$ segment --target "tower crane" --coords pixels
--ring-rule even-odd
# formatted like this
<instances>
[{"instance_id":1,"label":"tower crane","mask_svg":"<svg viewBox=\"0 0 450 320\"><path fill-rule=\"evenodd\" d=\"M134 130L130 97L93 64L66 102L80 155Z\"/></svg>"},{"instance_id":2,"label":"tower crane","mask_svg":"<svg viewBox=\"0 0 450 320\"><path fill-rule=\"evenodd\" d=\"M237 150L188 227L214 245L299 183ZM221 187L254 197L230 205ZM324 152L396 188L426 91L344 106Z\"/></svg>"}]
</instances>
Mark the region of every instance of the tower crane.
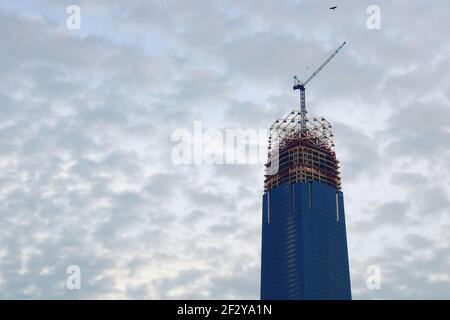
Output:
<instances>
[{"instance_id":1,"label":"tower crane","mask_svg":"<svg viewBox=\"0 0 450 320\"><path fill-rule=\"evenodd\" d=\"M301 126L302 132L306 127L306 116L307 110L306 112L305 91L305 86L324 68L326 64L328 64L347 42L343 42L317 69L304 81L299 80L297 76L294 76L294 83L293 90L300 90L300 104Z\"/></svg>"}]
</instances>

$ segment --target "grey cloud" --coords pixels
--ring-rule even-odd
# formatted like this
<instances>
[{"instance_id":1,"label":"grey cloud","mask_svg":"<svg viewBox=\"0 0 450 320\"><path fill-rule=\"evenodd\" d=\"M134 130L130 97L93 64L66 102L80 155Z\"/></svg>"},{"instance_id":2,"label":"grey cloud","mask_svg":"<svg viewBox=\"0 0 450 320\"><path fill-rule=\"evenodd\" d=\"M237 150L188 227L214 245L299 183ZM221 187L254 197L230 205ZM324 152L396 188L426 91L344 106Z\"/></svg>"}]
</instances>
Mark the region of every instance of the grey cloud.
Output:
<instances>
[{"instance_id":1,"label":"grey cloud","mask_svg":"<svg viewBox=\"0 0 450 320\"><path fill-rule=\"evenodd\" d=\"M394 140L386 147L389 153L396 156L431 159L439 159L443 153L448 152L448 142L450 138L450 133L447 128L450 128L450 107L434 102L426 104L417 101L405 107L401 108L392 115L388 121L388 126L386 133Z\"/></svg>"},{"instance_id":2,"label":"grey cloud","mask_svg":"<svg viewBox=\"0 0 450 320\"><path fill-rule=\"evenodd\" d=\"M342 174L344 181L354 179L359 175L371 174L370 172L378 169L380 164L381 158L377 149L378 147L373 138L347 125L340 123L334 123L334 133L336 142L335 142L341 152L339 159L342 164Z\"/></svg>"},{"instance_id":3,"label":"grey cloud","mask_svg":"<svg viewBox=\"0 0 450 320\"><path fill-rule=\"evenodd\" d=\"M408 203L401 202L397 201L391 201L393 202L386 203L377 208L375 222L377 224L401 224L405 223L408 219L406 213L409 207Z\"/></svg>"},{"instance_id":4,"label":"grey cloud","mask_svg":"<svg viewBox=\"0 0 450 320\"><path fill-rule=\"evenodd\" d=\"M410 206L407 202L394 201L390 201L379 205L379 206L374 209L374 214L372 218L367 220L363 220L355 221L350 227L351 230L357 233L366 234L375 232L379 230L380 228L385 227L395 228L396 227L405 227L413 223L413 221L408 215L408 210Z\"/></svg>"},{"instance_id":5,"label":"grey cloud","mask_svg":"<svg viewBox=\"0 0 450 320\"><path fill-rule=\"evenodd\" d=\"M433 248L431 247L437 243L433 240L422 235L418 234L408 234L403 237L403 240L410 248L415 249L426 249Z\"/></svg>"},{"instance_id":6,"label":"grey cloud","mask_svg":"<svg viewBox=\"0 0 450 320\"><path fill-rule=\"evenodd\" d=\"M425 176L421 174L413 172L399 172L394 174L393 173L391 180L393 184L405 187L415 188L425 184L430 180Z\"/></svg>"},{"instance_id":7,"label":"grey cloud","mask_svg":"<svg viewBox=\"0 0 450 320\"><path fill-rule=\"evenodd\" d=\"M175 166L170 163L171 133L176 128L192 128L193 120L202 120L206 126L268 128L273 120L296 108L299 99L292 90L292 74L305 74L305 66L315 65L341 41L348 40L348 46L308 88L307 99L311 114L327 116L334 124L337 156L341 162L344 185L351 190L366 190L369 183L374 190L352 194L346 208L348 217L356 216L352 210L367 210L373 217L360 221L348 220L353 284L356 298L443 298L448 297L448 225L449 196L447 192L449 124L447 22L444 2L431 6L423 1L406 6L400 1L379 2L382 10L382 30L370 31L365 27L367 1L350 1L334 13L315 1L285 2L199 1L131 1L126 5L114 0L79 1L83 14L82 30L72 32L65 29L65 8L70 2L41 0L38 5L20 7L0 5L0 27L4 31L0 40L0 169L0 298L257 298L259 293L260 207L263 182L263 165L221 166ZM379 263L385 276L381 292L367 291L364 284L366 266ZM83 289L77 292L64 290L65 268L70 264L79 264L83 272ZM373 198L396 189L378 186L383 176L402 192L396 201ZM32 7L35 12L20 12ZM440 169L440 179L434 179Z\"/></svg>"},{"instance_id":8,"label":"grey cloud","mask_svg":"<svg viewBox=\"0 0 450 320\"><path fill-rule=\"evenodd\" d=\"M358 281L352 281L353 288L360 292L358 297L364 299L448 299L450 285L449 281L442 277L446 275L449 265L448 254L448 247L433 250L431 255L425 256L418 256L413 254L413 251L392 247L384 249L383 256L376 256L367 261L365 266L372 265L378 265L381 270L381 290L370 290L365 287L365 280L368 278L358 277Z\"/></svg>"}]
</instances>

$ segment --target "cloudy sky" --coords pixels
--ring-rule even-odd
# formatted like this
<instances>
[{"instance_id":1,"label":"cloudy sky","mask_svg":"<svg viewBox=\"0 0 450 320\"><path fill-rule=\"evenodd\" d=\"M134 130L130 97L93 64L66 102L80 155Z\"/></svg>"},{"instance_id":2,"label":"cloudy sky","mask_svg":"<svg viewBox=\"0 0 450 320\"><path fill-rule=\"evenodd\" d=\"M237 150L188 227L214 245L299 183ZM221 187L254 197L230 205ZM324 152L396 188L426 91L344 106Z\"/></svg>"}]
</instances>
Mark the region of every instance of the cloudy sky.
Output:
<instances>
[{"instance_id":1,"label":"cloudy sky","mask_svg":"<svg viewBox=\"0 0 450 320\"><path fill-rule=\"evenodd\" d=\"M354 299L450 298L450 61L448 1L338 1L230 1L198 0L194 1L32 0L0 3L0 298L126 299L219 298L259 299L261 197L263 190L263 164L175 165L172 160L172 133L181 127L193 132L194 121L201 121L204 128L268 129L273 121L296 108L298 98L292 90L292 76L325 57L344 40L349 43L307 87L308 114L324 116L333 124L338 158L341 162L346 211L352 287ZM67 267L74 264L81 268L81 290L66 289ZM81 29L68 29L66 7L74 4L81 8ZM373 3L381 9L381 30L369 30L367 7ZM381 290L369 290L366 284L370 265L381 269ZM339 9L331 12L327 7L337 4Z\"/></svg>"}]
</instances>

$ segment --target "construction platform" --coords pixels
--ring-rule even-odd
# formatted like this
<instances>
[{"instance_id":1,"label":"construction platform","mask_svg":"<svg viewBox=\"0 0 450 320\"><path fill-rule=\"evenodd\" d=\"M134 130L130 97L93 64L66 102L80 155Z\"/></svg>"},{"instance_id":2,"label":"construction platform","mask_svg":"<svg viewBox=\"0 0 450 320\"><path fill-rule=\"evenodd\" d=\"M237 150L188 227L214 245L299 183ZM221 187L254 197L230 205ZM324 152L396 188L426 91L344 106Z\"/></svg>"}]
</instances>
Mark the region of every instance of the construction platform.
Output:
<instances>
[{"instance_id":1,"label":"construction platform","mask_svg":"<svg viewBox=\"0 0 450 320\"><path fill-rule=\"evenodd\" d=\"M318 181L334 187L339 191L341 188L341 181L339 167L339 162L336 158L333 139L332 127L328 121L324 118L314 118L302 117L301 112L293 111L283 119L276 120L271 126L268 147L268 161L266 164L266 171L264 185L265 192L285 183L292 183L312 181ZM274 165L276 160L278 165Z\"/></svg>"}]
</instances>

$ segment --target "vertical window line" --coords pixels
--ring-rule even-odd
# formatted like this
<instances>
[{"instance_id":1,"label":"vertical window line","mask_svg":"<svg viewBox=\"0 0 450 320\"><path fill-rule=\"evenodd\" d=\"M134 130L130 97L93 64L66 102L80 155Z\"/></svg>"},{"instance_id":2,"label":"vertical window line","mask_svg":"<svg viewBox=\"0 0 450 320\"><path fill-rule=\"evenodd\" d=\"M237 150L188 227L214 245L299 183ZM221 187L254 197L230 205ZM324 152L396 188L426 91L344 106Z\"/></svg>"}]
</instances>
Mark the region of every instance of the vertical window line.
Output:
<instances>
[{"instance_id":1,"label":"vertical window line","mask_svg":"<svg viewBox=\"0 0 450 320\"><path fill-rule=\"evenodd\" d=\"M309 210L311 213L311 209L312 205L311 202L312 202L311 195L311 182L309 182L308 186L309 184Z\"/></svg>"},{"instance_id":2,"label":"vertical window line","mask_svg":"<svg viewBox=\"0 0 450 320\"><path fill-rule=\"evenodd\" d=\"M267 223L270 224L270 191L268 191L267 196Z\"/></svg>"},{"instance_id":3,"label":"vertical window line","mask_svg":"<svg viewBox=\"0 0 450 320\"><path fill-rule=\"evenodd\" d=\"M336 217L338 223L339 221L339 203L338 198L338 194L336 191Z\"/></svg>"},{"instance_id":4,"label":"vertical window line","mask_svg":"<svg viewBox=\"0 0 450 320\"><path fill-rule=\"evenodd\" d=\"M292 184L292 209L294 213L295 211L295 191L294 184Z\"/></svg>"}]
</instances>

